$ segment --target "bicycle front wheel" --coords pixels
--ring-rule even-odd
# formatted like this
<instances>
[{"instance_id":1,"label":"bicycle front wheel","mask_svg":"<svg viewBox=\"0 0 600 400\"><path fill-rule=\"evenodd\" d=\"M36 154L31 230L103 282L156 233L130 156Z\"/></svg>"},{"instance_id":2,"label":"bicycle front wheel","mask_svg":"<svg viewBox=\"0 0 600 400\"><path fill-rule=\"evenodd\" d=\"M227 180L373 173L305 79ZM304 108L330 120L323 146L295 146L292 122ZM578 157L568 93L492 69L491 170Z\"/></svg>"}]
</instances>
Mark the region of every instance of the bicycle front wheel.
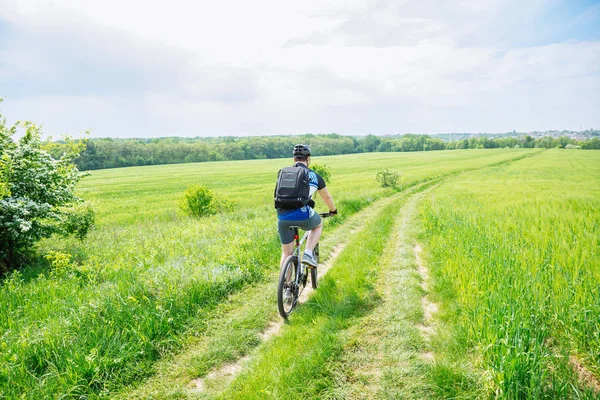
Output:
<instances>
[{"instance_id":1,"label":"bicycle front wheel","mask_svg":"<svg viewBox=\"0 0 600 400\"><path fill-rule=\"evenodd\" d=\"M298 261L293 256L289 256L284 262L280 274L278 286L277 297L278 307L280 315L285 319L291 314L295 307L297 300L298 292L295 281Z\"/></svg>"}]
</instances>

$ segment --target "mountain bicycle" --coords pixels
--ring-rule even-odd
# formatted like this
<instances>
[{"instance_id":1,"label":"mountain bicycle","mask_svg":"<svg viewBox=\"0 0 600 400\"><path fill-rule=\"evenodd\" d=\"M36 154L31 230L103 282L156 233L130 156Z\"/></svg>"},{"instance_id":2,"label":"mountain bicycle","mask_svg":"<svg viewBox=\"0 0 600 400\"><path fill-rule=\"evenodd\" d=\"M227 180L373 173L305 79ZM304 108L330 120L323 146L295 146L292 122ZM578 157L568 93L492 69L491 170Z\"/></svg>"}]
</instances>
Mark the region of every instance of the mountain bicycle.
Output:
<instances>
[{"instance_id":1,"label":"mountain bicycle","mask_svg":"<svg viewBox=\"0 0 600 400\"><path fill-rule=\"evenodd\" d=\"M310 270L310 277L312 288L316 289L318 286L317 268L307 266L302 263L302 256L301 247L305 242L310 231L305 232L302 238L299 237L299 226L291 226L288 228L294 231L295 247L293 253L285 259L280 274L277 295L278 307L280 315L285 319L292 313L303 290L306 286L308 278L308 270ZM313 251L315 260L319 263L319 244L317 244ZM318 213L323 218L331 217L331 213Z\"/></svg>"}]
</instances>

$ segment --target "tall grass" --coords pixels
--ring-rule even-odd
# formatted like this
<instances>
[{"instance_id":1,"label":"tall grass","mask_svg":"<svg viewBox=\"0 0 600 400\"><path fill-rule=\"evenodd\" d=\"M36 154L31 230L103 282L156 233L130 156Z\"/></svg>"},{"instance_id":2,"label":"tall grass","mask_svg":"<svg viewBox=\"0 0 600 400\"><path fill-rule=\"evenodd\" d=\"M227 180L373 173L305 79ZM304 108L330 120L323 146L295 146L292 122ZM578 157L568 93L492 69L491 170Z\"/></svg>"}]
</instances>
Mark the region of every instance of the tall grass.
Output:
<instances>
[{"instance_id":1,"label":"tall grass","mask_svg":"<svg viewBox=\"0 0 600 400\"><path fill-rule=\"evenodd\" d=\"M40 243L38 251L42 254L52 251L71 255L70 259L59 254L51 267L41 262L3 279L0 287L0 397L45 398L53 395L106 397L124 385L137 381L150 374L155 360L179 347L181 334L192 320L198 321L232 293L263 279L265 271L278 269L279 247L272 204L272 192L277 170L288 163L282 160L212 163L128 168L95 172L81 183L80 195L97 202L98 226L85 241L54 239ZM499 150L495 151L445 152L410 154L375 154L328 157L317 160L331 166L333 181L329 188L338 203L341 215L356 212L369 203L392 193L377 187L375 172L383 167L402 170L407 185L446 174L499 162L532 152L528 150ZM187 187L199 183L234 200L238 208L231 213L197 220L178 213L178 201Z\"/></svg>"},{"instance_id":2,"label":"tall grass","mask_svg":"<svg viewBox=\"0 0 600 400\"><path fill-rule=\"evenodd\" d=\"M484 385L488 396L502 398L595 398L597 394L578 379L569 360L576 356L596 377L600 376L600 308L598 284L600 273L600 154L551 150L531 159L463 175L450 181L434 191L421 206L436 283L435 292L442 303L447 327L454 325L452 344L443 335L437 350L458 365L474 364L480 373L479 383ZM439 394L454 392L452 396L467 396L467 389L454 391L467 376L447 374L448 366L441 363L437 366Z\"/></svg>"}]
</instances>

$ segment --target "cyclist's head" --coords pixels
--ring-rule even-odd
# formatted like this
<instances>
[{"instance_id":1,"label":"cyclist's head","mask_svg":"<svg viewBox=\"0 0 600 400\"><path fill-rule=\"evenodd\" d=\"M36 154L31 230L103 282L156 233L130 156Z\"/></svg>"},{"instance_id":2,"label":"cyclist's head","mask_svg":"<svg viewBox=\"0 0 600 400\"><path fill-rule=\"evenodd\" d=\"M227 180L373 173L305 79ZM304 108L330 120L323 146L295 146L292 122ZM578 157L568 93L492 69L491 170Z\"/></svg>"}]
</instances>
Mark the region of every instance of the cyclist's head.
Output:
<instances>
[{"instance_id":1,"label":"cyclist's head","mask_svg":"<svg viewBox=\"0 0 600 400\"><path fill-rule=\"evenodd\" d=\"M293 153L294 160L298 161L302 161L307 160L307 158L311 156L311 152L310 148L306 145L302 144L298 144L294 146Z\"/></svg>"}]
</instances>

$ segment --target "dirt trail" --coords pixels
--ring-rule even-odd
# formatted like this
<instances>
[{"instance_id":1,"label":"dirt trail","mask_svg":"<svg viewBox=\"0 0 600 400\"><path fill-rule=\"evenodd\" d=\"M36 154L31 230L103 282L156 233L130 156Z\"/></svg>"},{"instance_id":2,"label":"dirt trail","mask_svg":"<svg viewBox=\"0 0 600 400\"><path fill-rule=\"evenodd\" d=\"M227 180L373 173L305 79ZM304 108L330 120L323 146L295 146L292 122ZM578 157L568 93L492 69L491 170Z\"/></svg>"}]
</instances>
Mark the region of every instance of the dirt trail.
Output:
<instances>
[{"instance_id":1,"label":"dirt trail","mask_svg":"<svg viewBox=\"0 0 600 400\"><path fill-rule=\"evenodd\" d=\"M418 271L422 281L421 284L421 288L425 293L421 300L421 306L423 310L424 323L419 325L418 327L425 339L428 340L435 334L435 328L433 323L434 319L434 315L438 312L438 307L436 303L430 301L427 295L429 291L430 283L430 276L429 271L425 263L420 256L422 249L419 243L416 243L414 247L414 256L418 267ZM431 361L435 358L434 353L430 351L426 351L421 355L425 359Z\"/></svg>"},{"instance_id":2,"label":"dirt trail","mask_svg":"<svg viewBox=\"0 0 600 400\"><path fill-rule=\"evenodd\" d=\"M193 392L203 392L207 390L207 381L217 381L224 386L231 381L242 369L245 364L251 359L251 355L246 355L235 362L224 365L210 372L207 375L191 380L188 386ZM353 222L361 220L358 218L368 218L395 198L395 196L381 200L359 213L352 216L341 228L342 232L347 230L348 234L341 237L349 237L362 230L363 225L356 226ZM338 256L342 253L348 242L348 239L345 242L335 245L326 261L318 267L318 280L320 281L334 264ZM265 330L260 334L263 344L279 333L284 324L284 320L278 316L276 320L271 322ZM309 282L300 295L298 302L301 304L306 302L311 294L314 290Z\"/></svg>"},{"instance_id":3,"label":"dirt trail","mask_svg":"<svg viewBox=\"0 0 600 400\"><path fill-rule=\"evenodd\" d=\"M600 380L594 376L592 372L587 369L581 362L577 356L571 355L569 358L569 364L573 370L576 374L579 380L584 386L592 389L596 394L600 393Z\"/></svg>"},{"instance_id":4,"label":"dirt trail","mask_svg":"<svg viewBox=\"0 0 600 400\"><path fill-rule=\"evenodd\" d=\"M418 244L414 247L409 241L411 236L406 234L414 215L417 203L422 198L423 193L404 194L399 195L409 196L407 203L399 210L401 216L398 225L396 237L391 241L390 253L402 252L404 259L411 258L413 264L417 264L420 280L414 282L415 288L420 284L423 291L427 292L429 283L429 273L425 264L418 254L422 250ZM235 362L224 365L210 372L205 376L192 380L187 387L195 393L210 392L213 387L223 388L233 380L252 359L252 355L246 355ZM353 223L374 214L391 201L398 198L396 195L378 202L362 212L353 216L351 221L347 222L343 228L347 234L340 237L350 237L362 229L363 225ZM417 326L426 340L433 334L432 321L433 316L437 310L437 306L427 300L426 296L418 297L415 307L419 307L419 297L424 311L424 324ZM387 357L382 348L378 348L371 356L373 366L363 362L357 370L363 370L357 373L369 375L377 382L382 379L382 374L377 366L385 363ZM397 291L402 290L403 284L411 284L401 274L389 282L384 287L384 298L392 302L398 301L398 299L392 300L397 295ZM348 241L335 245L326 262L320 265L318 271L320 280L334 264L337 258L344 250ZM284 325L284 321L278 316L277 320L272 321L261 335L262 342L265 343L278 334ZM305 303L313 291L310 283L303 291L299 299L299 303ZM433 359L433 353L421 350L420 357L427 360Z\"/></svg>"},{"instance_id":5,"label":"dirt trail","mask_svg":"<svg viewBox=\"0 0 600 400\"><path fill-rule=\"evenodd\" d=\"M385 251L381 258L376 288L380 295L380 304L370 313L348 330L349 342L353 344L347 348L340 364L340 370L336 372L335 392L342 393L348 398L402 398L413 399L430 398L423 380L423 366L434 356L428 349L427 340L423 341L423 333L419 328L424 321L419 321L418 316L423 303L423 293L428 289L429 277L426 266L415 251L416 222L417 206L425 193L419 192L408 196L405 202L394 216L396 224ZM434 313L427 314L428 321Z\"/></svg>"},{"instance_id":6,"label":"dirt trail","mask_svg":"<svg viewBox=\"0 0 600 400\"><path fill-rule=\"evenodd\" d=\"M420 254L422 250L421 245L417 243L414 248L415 259L417 263L418 267L418 271L421 277L422 281L421 287L426 294L429 292L429 282L430 280L429 271L419 254ZM431 328L430 326L433 320L433 315L438 312L438 307L436 303L431 302L425 294L422 299L422 306L424 315L424 319L425 327Z\"/></svg>"},{"instance_id":7,"label":"dirt trail","mask_svg":"<svg viewBox=\"0 0 600 400\"><path fill-rule=\"evenodd\" d=\"M246 355L235 362L224 365L218 369L211 371L205 376L192 380L189 385L192 390L202 392L206 390L206 386L205 382L211 380L216 380L228 382L232 380L242 369L245 364L251 359L251 355ZM318 267L318 279L321 279L333 265L333 264L346 245L345 242L334 247L326 262L322 264ZM272 321L260 335L262 342L266 342L279 333L284 324L284 320L279 317L276 321ZM309 282L297 301L301 304L307 301L309 296L314 290Z\"/></svg>"}]
</instances>

